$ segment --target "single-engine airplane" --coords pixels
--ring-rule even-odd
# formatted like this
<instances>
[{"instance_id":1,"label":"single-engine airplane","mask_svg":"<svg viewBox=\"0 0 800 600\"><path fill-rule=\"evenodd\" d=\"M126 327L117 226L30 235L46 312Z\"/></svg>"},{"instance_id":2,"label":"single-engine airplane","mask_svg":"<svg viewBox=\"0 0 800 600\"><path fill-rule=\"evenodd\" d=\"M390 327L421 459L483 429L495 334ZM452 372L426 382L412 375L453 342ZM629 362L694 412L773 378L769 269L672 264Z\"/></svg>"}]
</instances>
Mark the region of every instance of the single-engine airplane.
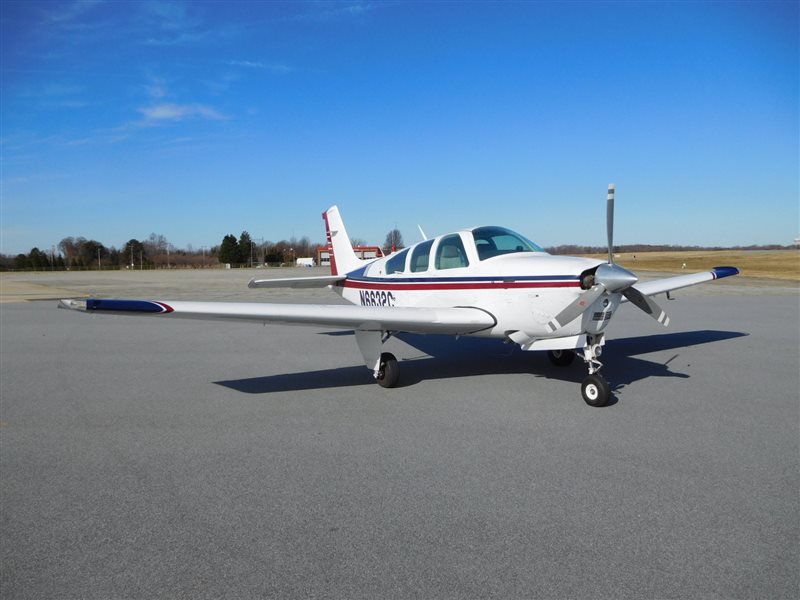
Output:
<instances>
[{"instance_id":1,"label":"single-engine airplane","mask_svg":"<svg viewBox=\"0 0 800 600\"><path fill-rule=\"evenodd\" d=\"M605 406L611 397L610 385L599 372L606 328L622 302L629 302L666 327L670 319L651 296L738 274L736 267L716 267L709 271L670 277L641 283L633 273L613 262L613 220L615 186L608 186L607 209L608 261L579 257L553 256L519 234L498 226L475 227L428 239L384 257L364 261L356 256L337 206L323 212L331 261L331 276L250 280L249 288L305 288L330 287L351 305L328 305L103 299L61 299L59 307L88 312L179 318L236 320L266 323L302 324L353 330L364 361L381 387L396 387L399 379L399 363L391 353L381 351L383 343L392 335L402 332L500 338L527 351L545 350L553 364L568 366L579 351L590 372L581 385L582 398L591 406Z\"/></svg>"}]
</instances>

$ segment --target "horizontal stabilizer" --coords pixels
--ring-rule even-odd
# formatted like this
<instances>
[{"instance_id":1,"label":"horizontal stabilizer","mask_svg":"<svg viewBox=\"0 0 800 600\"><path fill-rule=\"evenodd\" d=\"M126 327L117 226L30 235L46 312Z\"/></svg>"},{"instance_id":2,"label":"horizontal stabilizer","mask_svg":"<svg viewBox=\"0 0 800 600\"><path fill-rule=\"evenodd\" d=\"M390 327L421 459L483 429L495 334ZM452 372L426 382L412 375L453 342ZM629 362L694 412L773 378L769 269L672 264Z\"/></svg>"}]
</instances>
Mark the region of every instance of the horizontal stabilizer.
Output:
<instances>
[{"instance_id":1,"label":"horizontal stabilizer","mask_svg":"<svg viewBox=\"0 0 800 600\"><path fill-rule=\"evenodd\" d=\"M269 279L251 279L248 285L249 288L291 288L298 289L321 288L333 285L347 278L344 276L319 276L317 277L305 277L291 278Z\"/></svg>"}]
</instances>

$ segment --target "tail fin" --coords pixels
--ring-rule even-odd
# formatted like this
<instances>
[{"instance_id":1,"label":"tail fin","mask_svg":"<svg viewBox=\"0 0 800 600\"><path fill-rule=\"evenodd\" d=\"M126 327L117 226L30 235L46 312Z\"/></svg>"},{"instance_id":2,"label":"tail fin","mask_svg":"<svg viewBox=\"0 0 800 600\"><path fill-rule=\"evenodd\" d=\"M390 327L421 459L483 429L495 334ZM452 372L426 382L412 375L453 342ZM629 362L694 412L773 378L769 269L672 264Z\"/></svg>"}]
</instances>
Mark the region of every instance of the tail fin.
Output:
<instances>
[{"instance_id":1,"label":"tail fin","mask_svg":"<svg viewBox=\"0 0 800 600\"><path fill-rule=\"evenodd\" d=\"M330 255L331 274L336 275L345 274L356 269L363 263L356 255L354 251L337 206L333 206L322 215L325 222L329 255Z\"/></svg>"}]
</instances>

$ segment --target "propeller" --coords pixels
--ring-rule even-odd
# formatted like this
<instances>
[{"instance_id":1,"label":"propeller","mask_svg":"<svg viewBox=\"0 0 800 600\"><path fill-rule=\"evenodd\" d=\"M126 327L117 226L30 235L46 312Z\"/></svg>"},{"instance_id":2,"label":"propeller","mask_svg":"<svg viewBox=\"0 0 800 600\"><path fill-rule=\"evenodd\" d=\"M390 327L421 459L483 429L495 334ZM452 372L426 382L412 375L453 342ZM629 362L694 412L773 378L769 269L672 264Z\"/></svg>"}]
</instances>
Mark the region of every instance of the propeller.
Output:
<instances>
[{"instance_id":1,"label":"propeller","mask_svg":"<svg viewBox=\"0 0 800 600\"><path fill-rule=\"evenodd\" d=\"M608 263L599 265L594 274L594 284L565 308L553 319L546 325L551 334L580 316L602 295L606 293L621 293L633 304L660 323L666 327L669 323L669 318L656 302L636 289L633 285L639 280L634 273L614 263L613 258L613 234L615 185L611 183L608 187L607 202L607 221Z\"/></svg>"}]
</instances>

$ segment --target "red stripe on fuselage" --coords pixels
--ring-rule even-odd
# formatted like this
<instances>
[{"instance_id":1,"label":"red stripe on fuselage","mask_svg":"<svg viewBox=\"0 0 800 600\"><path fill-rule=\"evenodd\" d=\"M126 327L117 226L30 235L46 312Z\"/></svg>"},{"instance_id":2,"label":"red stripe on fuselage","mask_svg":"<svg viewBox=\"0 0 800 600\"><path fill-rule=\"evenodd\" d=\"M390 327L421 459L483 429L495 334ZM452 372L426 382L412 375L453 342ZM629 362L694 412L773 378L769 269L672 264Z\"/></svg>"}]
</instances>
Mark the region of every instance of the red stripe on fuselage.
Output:
<instances>
[{"instance_id":1,"label":"red stripe on fuselage","mask_svg":"<svg viewBox=\"0 0 800 600\"><path fill-rule=\"evenodd\" d=\"M344 287L350 288L372 290L406 290L410 291L427 290L475 290L498 289L553 288L580 287L580 281L523 281L453 282L397 283L388 281L374 282L359 281L347 279L343 283Z\"/></svg>"}]
</instances>

